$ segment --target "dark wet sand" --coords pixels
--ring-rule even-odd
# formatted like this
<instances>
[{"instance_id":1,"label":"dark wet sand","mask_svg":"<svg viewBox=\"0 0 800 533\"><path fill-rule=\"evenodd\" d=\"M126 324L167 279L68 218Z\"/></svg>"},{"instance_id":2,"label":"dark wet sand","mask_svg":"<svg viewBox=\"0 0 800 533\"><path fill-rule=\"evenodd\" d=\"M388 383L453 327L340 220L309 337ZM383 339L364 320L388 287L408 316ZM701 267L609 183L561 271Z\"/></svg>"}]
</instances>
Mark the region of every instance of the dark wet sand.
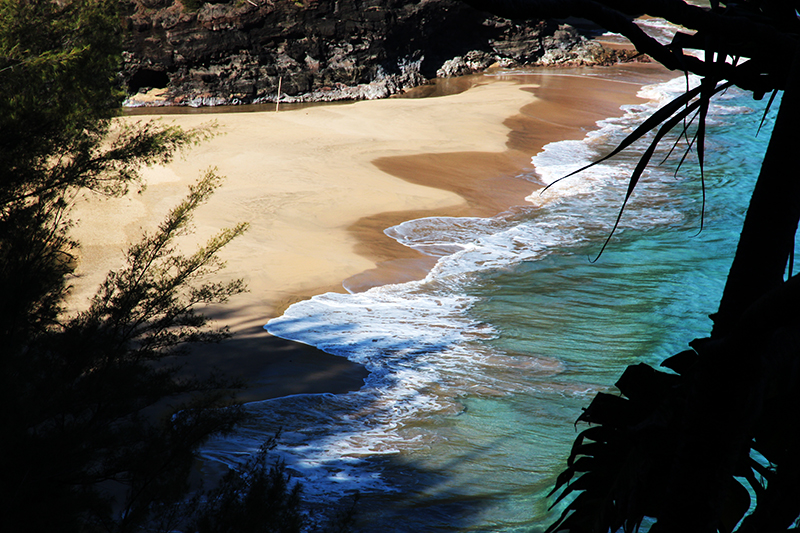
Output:
<instances>
[{"instance_id":1,"label":"dark wet sand","mask_svg":"<svg viewBox=\"0 0 800 533\"><path fill-rule=\"evenodd\" d=\"M361 388L366 371L360 366L306 345L273 337L264 331L263 325L271 316L278 316L293 303L327 291L344 291L342 281L349 291L362 291L374 286L423 278L436 261L402 245L384 235L384 229L408 220L429 216L492 216L525 201L538 185L517 176L534 171L530 160L546 143L567 139L581 139L602 119L621 114L620 105L636 103L639 86L673 77L657 65L637 64L624 66L550 70L522 76L476 76L444 82L441 88L422 88L419 92L453 92L503 82L501 90L521 102L518 90L529 91L531 100L512 115L490 119L508 128L504 151L463 151L427 153L420 149L426 142L403 141L415 130L415 124L397 124L407 132L396 149L381 148L385 154L372 160L372 169L399 179L389 181L389 188L407 188L410 183L449 192L452 201L436 200L436 195L425 196L425 202L443 204L435 209L399 210L370 215L344 225L355 239L355 256L377 266L346 279L314 276L299 284L296 278L284 288L257 256L283 231L294 232L283 253L288 253L292 245L314 249L296 233L292 220L281 220L281 198L299 202L306 199L281 190L264 197L253 217L272 209L279 213L242 238L244 246L227 261L232 276L250 275L251 292L207 313L235 332L235 337L220 344L198 347L187 360L188 370L202 374L219 371L248 382L241 399L252 401L304 393L340 393ZM336 179L348 180L356 162L332 169L328 161L311 161L317 138L302 138L304 130L318 132L332 124L349 126L345 136L371 118L373 110L400 116L407 107L420 107L412 100L399 99L386 106L337 105L329 111L315 112L323 129L313 130L302 115L226 114L218 120L242 137L214 140L195 161L171 167L182 178L205 160L222 161L221 172L233 178L240 173L239 181L219 192L229 204L245 210L261 184L252 182L259 169L248 178L245 156L257 149L238 146L255 136L262 147L281 132L264 122L290 128L303 145L298 164L323 166ZM471 108L485 113L488 106L478 98L466 98L459 108L462 115L438 120L453 120L456 129L467 127ZM199 215L198 222L217 229L230 223L218 213L211 213L207 221ZM278 153L269 165L260 154L254 164L276 169L288 156ZM162 189L170 194L184 194L170 183L174 174L164 174ZM327 216L334 216L337 208L323 204ZM347 122L350 112L359 116L353 127ZM183 117L189 126L200 119ZM286 274L303 276L297 267ZM491 137L492 149L503 145ZM380 199L388 189L372 192ZM371 152L371 145L354 147ZM119 249L115 242L105 246ZM270 298L264 292L272 286Z\"/></svg>"}]
</instances>

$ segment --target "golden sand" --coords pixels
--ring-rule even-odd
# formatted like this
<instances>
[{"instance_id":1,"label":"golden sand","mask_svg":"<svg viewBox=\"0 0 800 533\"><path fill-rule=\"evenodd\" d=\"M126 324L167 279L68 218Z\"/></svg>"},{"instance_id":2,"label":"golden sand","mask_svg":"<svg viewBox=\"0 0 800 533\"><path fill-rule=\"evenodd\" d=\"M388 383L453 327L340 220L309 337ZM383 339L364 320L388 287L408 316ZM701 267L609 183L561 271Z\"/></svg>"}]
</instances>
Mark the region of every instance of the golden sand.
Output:
<instances>
[{"instance_id":1,"label":"golden sand","mask_svg":"<svg viewBox=\"0 0 800 533\"><path fill-rule=\"evenodd\" d=\"M262 326L292 303L326 291L342 291L345 279L350 290L361 290L380 284L423 277L433 261L385 237L382 230L405 220L431 215L490 216L523 202L535 185L516 176L531 169L530 159L549 141L583 138L599 119L620 114L619 105L635 102L639 84L665 76L656 66L638 66L567 70L524 76L472 76L469 89L458 94L420 99L401 98L309 107L292 110L206 114L169 114L157 119L189 129L215 120L220 134L168 165L145 169L146 191L117 199L83 198L77 207L75 236L82 244L72 306L81 308L108 270L122 265L123 250L146 230L152 230L185 195L188 187L207 169L215 166L227 179L210 201L196 212L196 234L188 239L189 245L201 243L217 231L245 220L251 229L223 250L227 278L243 277L250 291L206 312L236 333L234 340L196 350L192 366L201 370L214 366L252 381L246 400L309 392L338 392L360 387L365 372L359 366L309 347L271 337ZM153 120L150 115L120 118L125 121Z\"/></svg>"}]
</instances>

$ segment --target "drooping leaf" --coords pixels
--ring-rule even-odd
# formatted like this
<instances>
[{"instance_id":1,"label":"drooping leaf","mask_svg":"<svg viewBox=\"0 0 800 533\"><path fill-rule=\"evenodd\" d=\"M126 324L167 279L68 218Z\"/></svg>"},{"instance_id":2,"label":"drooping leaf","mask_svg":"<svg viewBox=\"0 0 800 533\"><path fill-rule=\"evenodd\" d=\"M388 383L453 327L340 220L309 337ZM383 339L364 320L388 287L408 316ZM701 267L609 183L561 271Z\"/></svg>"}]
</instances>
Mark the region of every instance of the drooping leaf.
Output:
<instances>
[{"instance_id":1,"label":"drooping leaf","mask_svg":"<svg viewBox=\"0 0 800 533\"><path fill-rule=\"evenodd\" d=\"M694 146L696 139L696 135L693 135L691 139L688 138L687 126L685 124L684 130L682 134L686 139L687 145L685 150L673 173L673 176L677 177L678 173L682 167L688 156L691 152ZM695 113L695 114L690 121L689 124L693 123L699 113Z\"/></svg>"},{"instance_id":2,"label":"drooping leaf","mask_svg":"<svg viewBox=\"0 0 800 533\"><path fill-rule=\"evenodd\" d=\"M573 461L578 455L585 454L586 450L584 447L587 446L586 441L591 441L597 443L601 443L608 442L612 437L613 439L614 430L604 426L593 426L581 432L576 439L574 443L567 461L568 466L572 466Z\"/></svg>"},{"instance_id":3,"label":"drooping leaf","mask_svg":"<svg viewBox=\"0 0 800 533\"><path fill-rule=\"evenodd\" d=\"M701 98L697 101L691 103L682 108L680 106L672 113L671 117L667 116L653 125L654 129L658 124L662 124L651 142L640 158L630 177L626 194L612 229L597 255L592 262L596 262L602 254L619 226L622 215L629 200L644 171L647 167L662 138L696 109L702 108L705 99ZM725 82L715 87L708 92L709 97L732 86L732 82ZM616 148L611 154L564 177L565 178L601 162L613 154L620 153ZM704 120L703 123L703 130L698 132L697 139L704 137ZM681 100L688 92L672 101L671 104ZM702 84L690 92L694 93L702 88ZM703 203L705 203L705 190L703 185ZM701 166L701 180L703 175Z\"/></svg>"},{"instance_id":4,"label":"drooping leaf","mask_svg":"<svg viewBox=\"0 0 800 533\"><path fill-rule=\"evenodd\" d=\"M617 429L626 426L631 420L630 405L627 400L622 397L601 392L597 394L590 404L580 416L578 420L581 421L596 424L600 424Z\"/></svg>"},{"instance_id":5,"label":"drooping leaf","mask_svg":"<svg viewBox=\"0 0 800 533\"><path fill-rule=\"evenodd\" d=\"M571 468L567 468L558 475L555 483L554 487L548 495L550 497L563 487L567 485L574 476L576 472ZM560 501L560 498L553 504L554 505Z\"/></svg>"},{"instance_id":6,"label":"drooping leaf","mask_svg":"<svg viewBox=\"0 0 800 533\"><path fill-rule=\"evenodd\" d=\"M615 156L649 133L672 116L699 94L700 86L690 90L676 98L658 110L621 141L617 147L608 154L554 181L542 189L542 193L557 183L605 161Z\"/></svg>"},{"instance_id":7,"label":"drooping leaf","mask_svg":"<svg viewBox=\"0 0 800 533\"><path fill-rule=\"evenodd\" d=\"M696 351L689 349L691 350L686 350L670 357L661 362L661 366L668 368L682 375L686 374L698 361L698 355Z\"/></svg>"},{"instance_id":8,"label":"drooping leaf","mask_svg":"<svg viewBox=\"0 0 800 533\"><path fill-rule=\"evenodd\" d=\"M770 109L772 104L778 93L778 89L774 89L771 93L770 97L763 113L756 133L756 137L758 136Z\"/></svg>"},{"instance_id":9,"label":"drooping leaf","mask_svg":"<svg viewBox=\"0 0 800 533\"><path fill-rule=\"evenodd\" d=\"M693 145L693 139L689 139L688 130L689 128L696 118L696 114L687 122L684 118L682 130L680 134L676 136L675 140L666 154L659 164L661 165L665 164L679 144L684 140L687 146L682 157L673 174L676 175L691 149Z\"/></svg>"},{"instance_id":10,"label":"drooping leaf","mask_svg":"<svg viewBox=\"0 0 800 533\"><path fill-rule=\"evenodd\" d=\"M732 532L736 526L746 514L750 507L751 499L748 490L737 481L733 481L729 490L727 498L721 510L720 518L720 529L721 533L725 533Z\"/></svg>"},{"instance_id":11,"label":"drooping leaf","mask_svg":"<svg viewBox=\"0 0 800 533\"><path fill-rule=\"evenodd\" d=\"M704 78L701 83L701 89L700 106L698 118L698 129L696 135L696 141L701 184L701 192L702 196L700 226L698 233L702 232L704 225L704 221L706 197L704 167L705 147L706 120L711 99L715 92L716 82L708 78Z\"/></svg>"},{"instance_id":12,"label":"drooping leaf","mask_svg":"<svg viewBox=\"0 0 800 533\"><path fill-rule=\"evenodd\" d=\"M676 385L679 380L676 376L657 371L650 366L644 363L638 363L640 364L628 366L622 375L616 383L617 388L628 398L634 400L641 401L648 404L653 403L662 397L669 388Z\"/></svg>"}]
</instances>

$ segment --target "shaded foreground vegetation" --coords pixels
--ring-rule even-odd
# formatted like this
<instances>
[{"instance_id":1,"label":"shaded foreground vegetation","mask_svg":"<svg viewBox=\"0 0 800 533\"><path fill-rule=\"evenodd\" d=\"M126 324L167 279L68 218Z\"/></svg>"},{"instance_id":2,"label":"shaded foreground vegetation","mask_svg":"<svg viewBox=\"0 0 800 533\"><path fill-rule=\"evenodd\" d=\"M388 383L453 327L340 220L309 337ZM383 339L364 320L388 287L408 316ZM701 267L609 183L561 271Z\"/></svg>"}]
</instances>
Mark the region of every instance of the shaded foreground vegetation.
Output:
<instances>
[{"instance_id":1,"label":"shaded foreground vegetation","mask_svg":"<svg viewBox=\"0 0 800 533\"><path fill-rule=\"evenodd\" d=\"M241 281L208 282L224 266L217 257L219 250L246 230L246 223L221 231L191 255L177 252L176 240L190 231L193 211L209 197L222 181L212 170L203 175L157 228L128 249L123 268L109 273L85 312L70 315L64 307L80 244L70 237L70 210L78 193L117 196L142 186L139 171L143 165L168 162L176 152L212 135L210 130L185 131L152 123L127 125L112 120L119 111L123 95L114 81L120 65L121 21L116 0L3 0L0 4L0 396L0 531L90 532L157 531L248 532L299 531L304 519L299 507L299 487L290 482L281 464L269 465L266 446L252 461L224 476L220 486L201 494L191 482L198 447L211 436L227 433L247 415L234 396L240 384L218 377L203 379L185 376L180 363L192 343L217 342L230 336L226 328L213 328L196 309L205 304L222 302L246 289Z\"/></svg>"},{"instance_id":2,"label":"shaded foreground vegetation","mask_svg":"<svg viewBox=\"0 0 800 533\"><path fill-rule=\"evenodd\" d=\"M698 156L700 179L703 173L705 122L712 96L734 85L752 92L756 99L783 92L773 132L750 204L718 311L712 315L713 329L707 338L691 340L690 348L661 363L673 372L661 371L644 364L629 367L616 384L622 395L599 393L578 420L591 425L578 435L564 471L556 482L557 501L567 497L567 508L547 531L597 532L637 530L648 516L651 531L785 531L794 528L800 515L800 448L793 426L800 408L800 276L793 273L795 235L800 217L800 183L796 176L796 129L800 121L800 24L795 1L712 2L705 9L677 0L524 0L494 1L468 0L472 5L512 18L581 16L628 37L638 49L672 69L700 75L700 84L659 111L621 144L621 150L648 132L655 132L654 142L645 150L628 186L627 203L650 160L656 144L674 130ZM632 20L643 13L683 26L671 43L663 44L649 37Z\"/></svg>"}]
</instances>

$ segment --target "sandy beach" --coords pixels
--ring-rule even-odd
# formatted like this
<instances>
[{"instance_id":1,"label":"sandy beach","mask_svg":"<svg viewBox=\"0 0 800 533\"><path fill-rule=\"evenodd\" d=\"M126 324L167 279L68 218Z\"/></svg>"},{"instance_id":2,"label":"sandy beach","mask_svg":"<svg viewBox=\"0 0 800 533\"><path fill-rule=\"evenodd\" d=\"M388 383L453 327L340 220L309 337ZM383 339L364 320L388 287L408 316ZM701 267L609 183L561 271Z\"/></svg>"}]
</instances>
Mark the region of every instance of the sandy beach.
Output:
<instances>
[{"instance_id":1,"label":"sandy beach","mask_svg":"<svg viewBox=\"0 0 800 533\"><path fill-rule=\"evenodd\" d=\"M264 323L294 302L328 291L365 290L371 286L421 278L432 265L432 260L387 238L382 230L400 222L424 216L490 216L524 202L536 185L517 176L531 169L530 158L550 141L582 138L597 120L620 114L619 105L635 102L640 84L665 78L662 68L652 65L639 64L620 67L563 70L524 76L474 76L460 82L470 87L454 95L424 98L403 98L255 112L197 113L123 117L124 121L158 120L190 129L214 121L219 135L190 150L168 165L145 169L146 190L117 199L81 198L73 217L79 222L73 234L82 244L71 304L82 308L108 270L121 267L125 246L156 226L207 168L214 167L227 179L208 204L197 210L194 235L186 240L187 247L199 244L221 229L245 220L251 229L223 251L226 278L243 278L250 291L206 312L235 333L234 340L194 350L192 368L214 368L249 379L251 385L242 398L249 400L312 392L339 392L360 387L365 374L363 368L315 349L272 337L263 330Z\"/></svg>"}]
</instances>

